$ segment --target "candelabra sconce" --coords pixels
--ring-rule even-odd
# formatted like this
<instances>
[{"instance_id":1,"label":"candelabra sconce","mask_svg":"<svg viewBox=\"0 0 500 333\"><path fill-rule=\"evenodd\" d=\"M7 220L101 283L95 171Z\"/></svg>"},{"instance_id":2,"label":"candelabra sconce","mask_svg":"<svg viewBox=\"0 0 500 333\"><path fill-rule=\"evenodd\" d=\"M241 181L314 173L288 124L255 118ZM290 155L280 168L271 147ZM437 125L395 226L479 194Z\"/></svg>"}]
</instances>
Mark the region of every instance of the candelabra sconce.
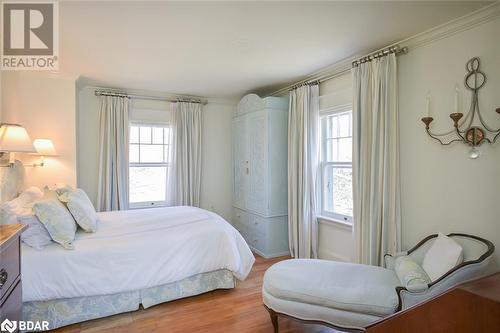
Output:
<instances>
[{"instance_id":1,"label":"candelabra sconce","mask_svg":"<svg viewBox=\"0 0 500 333\"><path fill-rule=\"evenodd\" d=\"M477 56L467 61L466 68L466 74L464 82L465 87L472 92L471 103L470 108L466 115L458 111L458 91L455 107L455 112L451 113L450 117L453 121L454 130L443 133L435 133L431 131L430 125L434 119L430 115L421 119L429 136L436 140L443 145L449 145L454 142L461 142L470 146L469 158L475 159L479 157L479 152L478 147L485 143L491 144L495 143L500 134L500 129L493 129L486 124L481 114L479 107L479 98L478 91L486 84L486 75L480 71L480 60ZM500 107L495 110L500 116Z\"/></svg>"}]
</instances>

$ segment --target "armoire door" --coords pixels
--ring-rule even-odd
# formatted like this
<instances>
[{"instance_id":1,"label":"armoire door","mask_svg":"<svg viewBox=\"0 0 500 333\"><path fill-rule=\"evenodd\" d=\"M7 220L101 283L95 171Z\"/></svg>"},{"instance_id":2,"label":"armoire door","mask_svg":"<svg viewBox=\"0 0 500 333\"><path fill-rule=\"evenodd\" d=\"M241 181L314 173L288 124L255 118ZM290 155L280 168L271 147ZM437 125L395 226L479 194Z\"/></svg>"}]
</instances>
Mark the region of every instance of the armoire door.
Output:
<instances>
[{"instance_id":1,"label":"armoire door","mask_svg":"<svg viewBox=\"0 0 500 333\"><path fill-rule=\"evenodd\" d=\"M249 172L246 205L248 209L260 214L267 215L268 202L267 198L268 186L268 133L267 129L268 125L267 118L267 113L263 111L248 114L247 119L248 156Z\"/></svg>"},{"instance_id":2,"label":"armoire door","mask_svg":"<svg viewBox=\"0 0 500 333\"><path fill-rule=\"evenodd\" d=\"M245 201L247 189L248 168L247 163L247 145L246 122L246 116L233 119L233 178L233 205L241 209L245 209Z\"/></svg>"}]
</instances>

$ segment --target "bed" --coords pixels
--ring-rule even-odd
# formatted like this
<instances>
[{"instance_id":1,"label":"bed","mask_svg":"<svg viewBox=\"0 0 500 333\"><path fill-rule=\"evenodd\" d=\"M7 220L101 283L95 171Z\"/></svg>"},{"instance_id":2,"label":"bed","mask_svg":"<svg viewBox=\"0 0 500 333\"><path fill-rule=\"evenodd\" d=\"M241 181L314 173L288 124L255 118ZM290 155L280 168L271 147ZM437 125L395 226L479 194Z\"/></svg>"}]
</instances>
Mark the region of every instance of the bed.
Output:
<instances>
[{"instance_id":1,"label":"bed","mask_svg":"<svg viewBox=\"0 0 500 333\"><path fill-rule=\"evenodd\" d=\"M235 279L242 280L247 277L255 260L251 251L239 232L217 214L198 208L182 206L98 213L99 223L97 233L77 232L74 250L67 250L54 243L39 251L24 245L22 246L23 320L48 320L51 329L87 320L108 316L119 313L137 310L141 304L145 308L161 303L218 289L235 288Z\"/></svg>"}]
</instances>

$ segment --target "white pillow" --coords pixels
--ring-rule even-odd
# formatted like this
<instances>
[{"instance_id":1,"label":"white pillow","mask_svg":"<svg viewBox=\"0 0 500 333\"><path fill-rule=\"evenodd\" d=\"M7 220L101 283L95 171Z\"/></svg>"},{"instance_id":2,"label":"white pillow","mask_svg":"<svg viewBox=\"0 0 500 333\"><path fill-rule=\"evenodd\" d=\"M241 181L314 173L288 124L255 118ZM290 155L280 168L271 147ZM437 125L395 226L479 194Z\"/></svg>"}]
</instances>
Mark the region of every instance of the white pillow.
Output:
<instances>
[{"instance_id":1,"label":"white pillow","mask_svg":"<svg viewBox=\"0 0 500 333\"><path fill-rule=\"evenodd\" d=\"M4 203L0 205L0 224L13 224L18 223L17 219L18 215L32 214L31 210L34 202L41 199L43 196L43 192L39 188L35 187L30 187L25 190L16 198L10 201Z\"/></svg>"},{"instance_id":2,"label":"white pillow","mask_svg":"<svg viewBox=\"0 0 500 333\"><path fill-rule=\"evenodd\" d=\"M44 226L35 215L31 214L32 215L24 215L18 216L18 222L29 227L21 234L21 240L29 246L38 250L42 250L45 246L52 243L52 239L46 228Z\"/></svg>"},{"instance_id":3,"label":"white pillow","mask_svg":"<svg viewBox=\"0 0 500 333\"><path fill-rule=\"evenodd\" d=\"M68 210L70 211L78 225L86 232L95 232L97 229L97 215L95 209L87 195L83 190L79 189L71 192L69 191L64 192L63 194L59 196L59 201L66 203Z\"/></svg>"},{"instance_id":4,"label":"white pillow","mask_svg":"<svg viewBox=\"0 0 500 333\"><path fill-rule=\"evenodd\" d=\"M438 279L450 270L464 261L463 260L463 249L457 242L440 232L438 236L425 255L422 265L423 268L431 279L433 281Z\"/></svg>"},{"instance_id":5,"label":"white pillow","mask_svg":"<svg viewBox=\"0 0 500 333\"><path fill-rule=\"evenodd\" d=\"M17 199L21 200L26 204L32 204L34 201L39 200L43 197L43 192L37 187L33 186L28 188L21 193Z\"/></svg>"}]
</instances>

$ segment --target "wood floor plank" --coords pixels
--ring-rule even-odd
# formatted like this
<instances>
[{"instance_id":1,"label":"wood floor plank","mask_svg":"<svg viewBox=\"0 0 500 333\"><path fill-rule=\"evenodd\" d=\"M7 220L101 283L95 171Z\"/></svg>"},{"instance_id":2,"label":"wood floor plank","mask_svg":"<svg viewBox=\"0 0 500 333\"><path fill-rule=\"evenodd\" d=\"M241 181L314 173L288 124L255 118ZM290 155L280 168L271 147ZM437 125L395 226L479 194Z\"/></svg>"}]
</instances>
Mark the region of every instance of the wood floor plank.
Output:
<instances>
[{"instance_id":1,"label":"wood floor plank","mask_svg":"<svg viewBox=\"0 0 500 333\"><path fill-rule=\"evenodd\" d=\"M59 333L99 333L103 332L118 333L126 332L171 333L199 332L220 333L236 332L241 333L272 333L273 329L268 313L263 306L261 294L262 281L265 272L272 264L288 258L284 257L269 259L265 259L256 255L256 262L248 278L244 282L238 281L236 289L228 290L217 290L200 295L158 305L148 309L141 309L137 311L94 320L76 324L52 331ZM280 333L335 333L335 330L318 325L306 325L284 318L279 318Z\"/></svg>"}]
</instances>

